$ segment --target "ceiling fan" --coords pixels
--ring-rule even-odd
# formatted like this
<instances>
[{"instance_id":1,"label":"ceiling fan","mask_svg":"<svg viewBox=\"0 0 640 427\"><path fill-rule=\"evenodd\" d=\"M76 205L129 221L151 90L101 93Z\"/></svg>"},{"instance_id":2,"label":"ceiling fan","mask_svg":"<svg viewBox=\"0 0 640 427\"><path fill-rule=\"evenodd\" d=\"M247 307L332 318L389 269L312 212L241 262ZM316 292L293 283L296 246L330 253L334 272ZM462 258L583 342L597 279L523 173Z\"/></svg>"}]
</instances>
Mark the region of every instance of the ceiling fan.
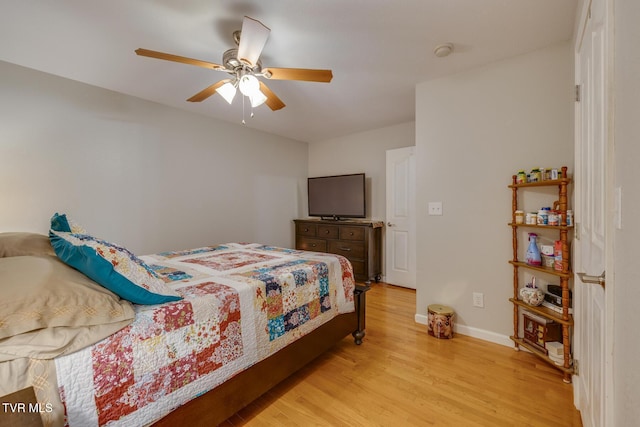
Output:
<instances>
[{"instance_id":1,"label":"ceiling fan","mask_svg":"<svg viewBox=\"0 0 640 427\"><path fill-rule=\"evenodd\" d=\"M209 62L140 48L134 51L137 55L183 63L228 73L231 77L217 82L191 97L186 101L195 102L201 102L215 93L219 94L231 105L238 88L250 101L253 108L265 103L274 111L281 109L286 105L261 81L257 77L276 80L291 80L329 83L333 76L331 70L263 67L259 58L269 35L271 30L259 21L246 16L243 20L242 29L233 33L234 40L238 46L224 52L221 65Z\"/></svg>"}]
</instances>

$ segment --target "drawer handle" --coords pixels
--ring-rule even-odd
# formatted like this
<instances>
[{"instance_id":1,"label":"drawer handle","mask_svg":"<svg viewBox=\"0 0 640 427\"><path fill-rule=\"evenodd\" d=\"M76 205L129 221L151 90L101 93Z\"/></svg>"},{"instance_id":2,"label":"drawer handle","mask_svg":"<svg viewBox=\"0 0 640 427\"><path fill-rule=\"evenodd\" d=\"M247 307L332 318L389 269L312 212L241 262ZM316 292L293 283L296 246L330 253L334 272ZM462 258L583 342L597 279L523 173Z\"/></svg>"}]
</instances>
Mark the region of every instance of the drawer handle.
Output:
<instances>
[{"instance_id":1,"label":"drawer handle","mask_svg":"<svg viewBox=\"0 0 640 427\"><path fill-rule=\"evenodd\" d=\"M350 236L353 236L354 234L354 232L350 232Z\"/></svg>"},{"instance_id":2,"label":"drawer handle","mask_svg":"<svg viewBox=\"0 0 640 427\"><path fill-rule=\"evenodd\" d=\"M305 228L304 231L307 232L310 230L307 228Z\"/></svg>"},{"instance_id":3,"label":"drawer handle","mask_svg":"<svg viewBox=\"0 0 640 427\"><path fill-rule=\"evenodd\" d=\"M349 248L341 247L340 250L345 251L351 251L351 248Z\"/></svg>"},{"instance_id":4,"label":"drawer handle","mask_svg":"<svg viewBox=\"0 0 640 427\"><path fill-rule=\"evenodd\" d=\"M330 230L326 230L325 233L326 234L330 234Z\"/></svg>"},{"instance_id":5,"label":"drawer handle","mask_svg":"<svg viewBox=\"0 0 640 427\"><path fill-rule=\"evenodd\" d=\"M313 247L316 247L316 244L314 243L310 245Z\"/></svg>"}]
</instances>

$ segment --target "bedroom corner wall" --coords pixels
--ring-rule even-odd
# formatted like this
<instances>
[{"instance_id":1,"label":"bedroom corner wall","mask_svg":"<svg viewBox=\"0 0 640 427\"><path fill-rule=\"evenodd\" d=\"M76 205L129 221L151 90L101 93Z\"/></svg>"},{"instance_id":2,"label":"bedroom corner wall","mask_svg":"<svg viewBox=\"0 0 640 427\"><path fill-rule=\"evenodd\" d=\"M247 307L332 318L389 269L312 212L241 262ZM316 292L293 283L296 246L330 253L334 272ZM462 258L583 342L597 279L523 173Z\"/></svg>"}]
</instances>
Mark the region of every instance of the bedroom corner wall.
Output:
<instances>
[{"instance_id":1,"label":"bedroom corner wall","mask_svg":"<svg viewBox=\"0 0 640 427\"><path fill-rule=\"evenodd\" d=\"M419 84L416 90L417 242L417 321L426 320L427 305L437 303L452 306L456 313L456 325L459 332L511 346L513 306L508 300L512 293L512 268L507 261L512 258L511 230L507 225L511 217L510 177L520 169L567 166L573 171L573 59L571 47L568 42L455 75ZM442 201L444 216L427 216L427 204L434 201ZM473 307L472 292L484 293L484 308Z\"/></svg>"},{"instance_id":2,"label":"bedroom corner wall","mask_svg":"<svg viewBox=\"0 0 640 427\"><path fill-rule=\"evenodd\" d=\"M307 144L242 127L0 61L0 225L0 231L24 231L47 232L49 219L54 212L66 212L94 235L119 243L140 254L233 241L251 241L283 246L293 246L293 219L301 215L307 175Z\"/></svg>"}]
</instances>

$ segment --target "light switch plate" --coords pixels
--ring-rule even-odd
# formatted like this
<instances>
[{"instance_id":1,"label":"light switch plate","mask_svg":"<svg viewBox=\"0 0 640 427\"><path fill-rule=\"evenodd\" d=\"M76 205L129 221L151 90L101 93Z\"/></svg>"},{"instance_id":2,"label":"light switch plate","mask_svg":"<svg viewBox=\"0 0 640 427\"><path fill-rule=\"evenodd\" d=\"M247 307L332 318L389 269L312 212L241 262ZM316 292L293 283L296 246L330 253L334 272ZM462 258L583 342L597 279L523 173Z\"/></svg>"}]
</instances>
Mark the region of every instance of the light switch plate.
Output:
<instances>
[{"instance_id":1,"label":"light switch plate","mask_svg":"<svg viewBox=\"0 0 640 427\"><path fill-rule=\"evenodd\" d=\"M428 214L431 215L443 215L442 204L442 202L429 202L428 205Z\"/></svg>"}]
</instances>

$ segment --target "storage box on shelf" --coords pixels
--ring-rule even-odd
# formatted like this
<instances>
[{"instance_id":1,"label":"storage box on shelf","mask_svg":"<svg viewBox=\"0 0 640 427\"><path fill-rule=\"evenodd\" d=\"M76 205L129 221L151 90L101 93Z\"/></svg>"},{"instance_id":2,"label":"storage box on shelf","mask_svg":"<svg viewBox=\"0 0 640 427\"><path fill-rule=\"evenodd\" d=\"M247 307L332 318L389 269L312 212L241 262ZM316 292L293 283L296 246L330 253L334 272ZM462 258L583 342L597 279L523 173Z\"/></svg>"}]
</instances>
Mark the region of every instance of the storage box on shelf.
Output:
<instances>
[{"instance_id":1,"label":"storage box on shelf","mask_svg":"<svg viewBox=\"0 0 640 427\"><path fill-rule=\"evenodd\" d=\"M512 184L508 186L512 191L512 220L509 224L512 229L513 258L510 262L514 268L513 283L513 296L510 300L514 307L513 317L514 335L510 337L514 341L516 351L522 346L563 372L563 381L570 383L573 372L571 356L571 336L574 319L570 312L570 282L573 276L570 267L569 231L573 229L573 224L567 226L568 188L572 180L567 174L567 167L562 167L560 178L535 182L518 183L517 175L512 176ZM531 190L554 186L558 188L557 205L560 216L559 225L526 224L516 220L516 210L519 217L522 211L518 206L519 191ZM561 263L556 266L532 266L520 260L518 255L524 243L519 235L519 228L538 230L548 230L558 237L561 247ZM554 277L559 280L561 292L559 310L542 306L530 306L519 298L520 280L520 269L525 269L535 273L543 273ZM548 356L544 343L548 341L561 341L563 348L563 363L559 365ZM520 319L522 315L524 324L522 336L520 330ZM547 318L548 322L543 322L539 320Z\"/></svg>"},{"instance_id":2,"label":"storage box on shelf","mask_svg":"<svg viewBox=\"0 0 640 427\"><path fill-rule=\"evenodd\" d=\"M562 335L561 325L554 322L547 318L530 313L525 310L523 313L524 328L523 329L524 341L533 346L538 350L548 356L547 343L560 340Z\"/></svg>"}]
</instances>

